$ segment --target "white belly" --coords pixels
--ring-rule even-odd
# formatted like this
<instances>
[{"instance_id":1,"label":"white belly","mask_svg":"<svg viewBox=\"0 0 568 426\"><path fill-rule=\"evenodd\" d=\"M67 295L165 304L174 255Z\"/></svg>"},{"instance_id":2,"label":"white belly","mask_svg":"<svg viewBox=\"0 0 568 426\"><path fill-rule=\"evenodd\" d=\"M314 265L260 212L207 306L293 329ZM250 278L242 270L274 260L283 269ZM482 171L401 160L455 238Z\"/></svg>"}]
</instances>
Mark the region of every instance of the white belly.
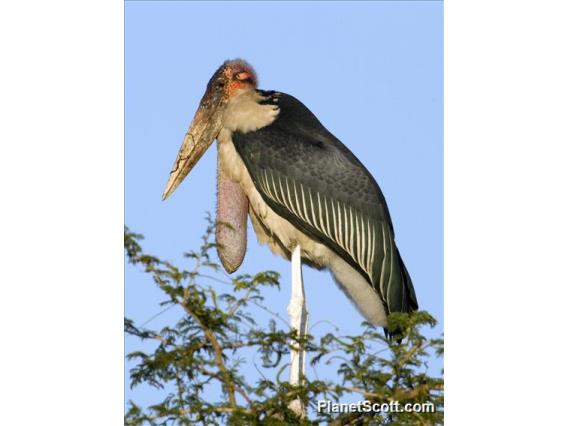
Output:
<instances>
[{"instance_id":1,"label":"white belly","mask_svg":"<svg viewBox=\"0 0 568 426\"><path fill-rule=\"evenodd\" d=\"M300 245L302 258L306 259L321 268L330 268L340 287L369 321L377 325L386 326L386 317L384 307L378 295L361 274L330 249L307 236L285 219L275 213L262 198L255 186L242 160L236 151L229 130L223 129L218 136L218 144L219 165L232 180L239 183L249 200L249 215L259 243L268 245L273 253L290 260L290 254L296 246Z\"/></svg>"}]
</instances>

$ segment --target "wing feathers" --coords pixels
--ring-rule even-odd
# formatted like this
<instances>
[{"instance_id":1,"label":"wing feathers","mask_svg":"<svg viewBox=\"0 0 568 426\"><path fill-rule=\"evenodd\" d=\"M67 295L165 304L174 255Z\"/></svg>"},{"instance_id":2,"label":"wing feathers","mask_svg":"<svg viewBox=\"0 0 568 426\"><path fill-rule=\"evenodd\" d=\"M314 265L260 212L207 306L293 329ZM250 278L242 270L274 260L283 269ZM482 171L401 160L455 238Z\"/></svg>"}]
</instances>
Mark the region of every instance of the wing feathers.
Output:
<instances>
[{"instance_id":1,"label":"wing feathers","mask_svg":"<svg viewBox=\"0 0 568 426\"><path fill-rule=\"evenodd\" d=\"M413 310L418 306L410 278L394 242L394 232L384 197L372 176L347 148L321 125L309 110L298 101L286 94L281 94L279 98L280 115L272 124L249 133L233 132L233 141L257 188L266 201L275 211L311 237L327 245L362 274L377 292L388 312Z\"/></svg>"},{"instance_id":2,"label":"wing feathers","mask_svg":"<svg viewBox=\"0 0 568 426\"><path fill-rule=\"evenodd\" d=\"M290 178L265 169L262 173L259 181L261 190L274 202L286 208L289 212L319 231L327 238L333 241L351 257L367 275L370 281L373 282L373 272L375 261L376 228L371 219L362 212L344 203L333 199ZM381 238L384 247L389 237L388 227L381 223ZM381 262L386 262L385 254L391 255L392 250L383 247ZM383 266L381 276L384 277L385 273Z\"/></svg>"}]
</instances>

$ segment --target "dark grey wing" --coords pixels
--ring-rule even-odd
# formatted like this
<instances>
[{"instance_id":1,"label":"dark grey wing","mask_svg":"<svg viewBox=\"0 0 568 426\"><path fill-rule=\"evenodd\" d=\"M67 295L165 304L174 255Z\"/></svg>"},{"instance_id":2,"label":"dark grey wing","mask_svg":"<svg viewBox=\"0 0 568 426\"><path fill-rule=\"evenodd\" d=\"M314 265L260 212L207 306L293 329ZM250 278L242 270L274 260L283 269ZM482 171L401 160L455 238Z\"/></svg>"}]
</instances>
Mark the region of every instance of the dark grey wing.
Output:
<instances>
[{"instance_id":1,"label":"dark grey wing","mask_svg":"<svg viewBox=\"0 0 568 426\"><path fill-rule=\"evenodd\" d=\"M237 132L233 134L233 141L250 174L257 189L269 206L278 214L315 240L329 247L363 275L378 293L388 312L402 311L406 312L416 309L417 305L412 283L396 247L392 224L384 197L372 176L353 154L319 122L309 109L296 99L288 95L279 94L275 103L281 109L278 117L271 125L245 134Z\"/></svg>"}]
</instances>

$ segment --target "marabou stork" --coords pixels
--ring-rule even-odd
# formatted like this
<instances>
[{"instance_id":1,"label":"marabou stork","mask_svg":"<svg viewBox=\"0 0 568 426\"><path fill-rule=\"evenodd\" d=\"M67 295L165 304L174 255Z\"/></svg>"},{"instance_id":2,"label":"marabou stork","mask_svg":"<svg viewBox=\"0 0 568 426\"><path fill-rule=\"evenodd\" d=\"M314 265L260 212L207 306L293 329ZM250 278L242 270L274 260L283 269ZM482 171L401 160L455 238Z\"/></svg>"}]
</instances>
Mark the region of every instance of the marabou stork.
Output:
<instances>
[{"instance_id":1,"label":"marabou stork","mask_svg":"<svg viewBox=\"0 0 568 426\"><path fill-rule=\"evenodd\" d=\"M247 212L260 243L268 244L273 253L293 261L293 300L290 308L301 308L303 320L296 329L305 332L306 316L301 279L301 261L318 269L330 269L337 283L369 322L385 327L387 315L392 312L410 312L418 308L412 282L395 244L393 227L384 196L373 177L353 153L322 125L313 113L297 99L282 92L258 90L256 73L248 63L242 60L228 60L212 76L178 154L162 197L167 198L180 184L214 140L218 140L218 188L217 223L225 223L231 226L218 226L216 234L219 256L225 269L230 273L238 269L245 255Z\"/></svg>"}]
</instances>

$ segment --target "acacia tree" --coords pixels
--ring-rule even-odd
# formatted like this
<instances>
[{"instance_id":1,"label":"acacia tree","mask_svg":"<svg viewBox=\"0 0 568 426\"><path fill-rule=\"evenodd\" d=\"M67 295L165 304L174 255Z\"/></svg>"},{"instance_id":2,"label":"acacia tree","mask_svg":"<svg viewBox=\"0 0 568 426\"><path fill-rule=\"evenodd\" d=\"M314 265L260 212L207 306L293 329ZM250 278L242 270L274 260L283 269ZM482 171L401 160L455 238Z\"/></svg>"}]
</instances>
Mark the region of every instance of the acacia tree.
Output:
<instances>
[{"instance_id":1,"label":"acacia tree","mask_svg":"<svg viewBox=\"0 0 568 426\"><path fill-rule=\"evenodd\" d=\"M201 249L184 254L195 263L187 270L143 252L140 241L143 237L125 229L125 252L129 262L149 274L164 295L163 306L179 306L183 313L177 322L158 330L142 327L125 317L125 334L141 339L156 341L155 350L129 352L126 357L136 364L130 371L130 387L144 383L163 391L156 393L156 403L145 408L129 400L125 420L125 425L273 425L304 424L435 425L443 423L443 378L429 375L427 367L428 360L443 353L443 338L427 338L421 334L422 327L433 327L437 322L426 312L389 315L389 326L401 332L394 340L385 338L382 330L366 322L362 323L362 334L355 336L340 336L330 333L317 337L310 335L300 339L289 327L281 328L273 318L262 324L255 318L254 309L271 310L264 304L263 288L279 286L279 275L272 271L232 277L230 285L221 290L211 282L226 280L214 255L214 225L209 218ZM301 386L293 386L281 377L286 375L291 345L301 346L308 354L313 367L324 363L338 370L334 381L304 377ZM389 411L369 413L363 404L360 411L338 413L331 404L318 410L318 399L338 403L354 394L369 407L390 407ZM260 353L259 378L252 380L243 372L252 353ZM298 397L307 409L307 416L299 418L287 406ZM407 403L426 412L406 411Z\"/></svg>"}]
</instances>

